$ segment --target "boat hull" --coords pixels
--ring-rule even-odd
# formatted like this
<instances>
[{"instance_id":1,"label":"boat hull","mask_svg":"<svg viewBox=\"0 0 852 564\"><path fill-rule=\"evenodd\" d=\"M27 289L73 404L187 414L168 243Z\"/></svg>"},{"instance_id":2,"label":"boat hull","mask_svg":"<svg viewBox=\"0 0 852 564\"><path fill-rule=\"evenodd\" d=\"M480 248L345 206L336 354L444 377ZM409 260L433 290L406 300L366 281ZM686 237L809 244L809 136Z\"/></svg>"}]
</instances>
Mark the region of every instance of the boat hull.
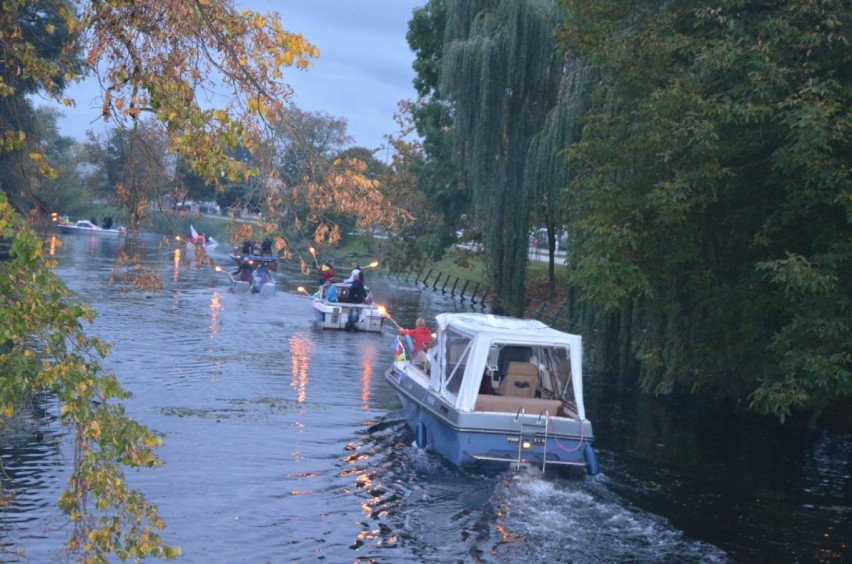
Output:
<instances>
[{"instance_id":1,"label":"boat hull","mask_svg":"<svg viewBox=\"0 0 852 564\"><path fill-rule=\"evenodd\" d=\"M419 447L433 449L456 466L501 465L505 467L536 466L543 470L549 466L582 466L590 476L600 472L592 445L593 438L590 422L533 411L528 413L460 412L438 394L429 390L428 380L405 362L397 362L385 372L385 378L397 393L403 407L406 423L415 434Z\"/></svg>"},{"instance_id":2,"label":"boat hull","mask_svg":"<svg viewBox=\"0 0 852 564\"><path fill-rule=\"evenodd\" d=\"M354 329L358 331L375 332L381 332L384 318L374 304L353 304L337 302L328 302L324 300L315 300L313 305L315 312L316 323L321 329L340 330L346 330L350 312L354 311L357 315L357 320L354 324Z\"/></svg>"},{"instance_id":3,"label":"boat hull","mask_svg":"<svg viewBox=\"0 0 852 564\"><path fill-rule=\"evenodd\" d=\"M79 234L97 237L111 238L122 237L125 235L125 231L116 229L104 229L100 228L96 229L77 227L73 225L59 225L58 227L61 233L66 234Z\"/></svg>"}]
</instances>

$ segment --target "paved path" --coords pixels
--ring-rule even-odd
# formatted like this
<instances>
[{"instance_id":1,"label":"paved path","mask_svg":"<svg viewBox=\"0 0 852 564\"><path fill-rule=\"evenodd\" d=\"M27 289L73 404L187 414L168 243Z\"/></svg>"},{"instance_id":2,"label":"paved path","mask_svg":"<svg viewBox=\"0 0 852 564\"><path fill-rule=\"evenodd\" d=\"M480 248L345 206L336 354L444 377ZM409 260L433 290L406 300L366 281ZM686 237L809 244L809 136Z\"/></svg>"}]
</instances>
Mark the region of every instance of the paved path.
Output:
<instances>
[{"instance_id":1,"label":"paved path","mask_svg":"<svg viewBox=\"0 0 852 564\"><path fill-rule=\"evenodd\" d=\"M534 247L530 246L528 252L529 261L548 262L549 258L549 254L547 248ZM562 250L558 250L555 255L554 260L556 265L564 265L568 254Z\"/></svg>"}]
</instances>

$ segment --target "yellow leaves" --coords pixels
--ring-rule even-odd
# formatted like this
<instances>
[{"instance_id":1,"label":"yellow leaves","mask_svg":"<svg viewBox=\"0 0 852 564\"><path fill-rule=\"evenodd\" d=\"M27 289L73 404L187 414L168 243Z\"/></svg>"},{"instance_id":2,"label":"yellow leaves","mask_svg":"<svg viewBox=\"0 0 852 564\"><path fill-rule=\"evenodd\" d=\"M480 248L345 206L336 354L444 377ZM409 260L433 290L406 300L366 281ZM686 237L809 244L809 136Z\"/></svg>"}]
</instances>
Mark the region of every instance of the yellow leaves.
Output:
<instances>
[{"instance_id":1,"label":"yellow leaves","mask_svg":"<svg viewBox=\"0 0 852 564\"><path fill-rule=\"evenodd\" d=\"M256 97L252 97L248 99L247 106L248 111L252 114L256 114L260 113L261 103L260 99Z\"/></svg>"},{"instance_id":2,"label":"yellow leaves","mask_svg":"<svg viewBox=\"0 0 852 564\"><path fill-rule=\"evenodd\" d=\"M149 435L143 441L145 446L149 448L156 448L160 447L164 445L164 441L162 438L155 435Z\"/></svg>"},{"instance_id":3,"label":"yellow leaves","mask_svg":"<svg viewBox=\"0 0 852 564\"><path fill-rule=\"evenodd\" d=\"M4 407L3 413L5 417L10 418L14 416L15 412L15 408L13 404L9 403L7 403Z\"/></svg>"},{"instance_id":4,"label":"yellow leaves","mask_svg":"<svg viewBox=\"0 0 852 564\"><path fill-rule=\"evenodd\" d=\"M99 421L92 421L89 426L88 432L89 436L95 439L100 438L101 434L101 427Z\"/></svg>"}]
</instances>

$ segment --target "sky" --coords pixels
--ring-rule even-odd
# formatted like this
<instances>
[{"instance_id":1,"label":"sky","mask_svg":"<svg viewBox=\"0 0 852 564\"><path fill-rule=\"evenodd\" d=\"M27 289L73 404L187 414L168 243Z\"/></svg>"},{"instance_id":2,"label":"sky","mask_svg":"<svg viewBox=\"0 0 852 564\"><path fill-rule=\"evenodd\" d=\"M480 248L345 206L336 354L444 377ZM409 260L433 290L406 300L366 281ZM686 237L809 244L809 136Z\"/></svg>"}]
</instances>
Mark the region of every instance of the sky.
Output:
<instances>
[{"instance_id":1,"label":"sky","mask_svg":"<svg viewBox=\"0 0 852 564\"><path fill-rule=\"evenodd\" d=\"M236 0L237 9L249 9L261 13L278 12L284 29L301 34L319 49L320 56L307 71L285 68L285 80L295 89L293 101L301 110L322 112L347 119L349 133L354 139L354 144L372 149L386 145L385 135L397 134L398 127L392 119L399 101L417 97L413 86L414 72L411 67L414 57L405 39L413 10L426 4L426 0ZM100 118L99 92L93 80L71 87L66 93L77 101L76 109L59 108L66 115L57 122L62 135L84 140L87 129L101 134L107 130Z\"/></svg>"}]
</instances>

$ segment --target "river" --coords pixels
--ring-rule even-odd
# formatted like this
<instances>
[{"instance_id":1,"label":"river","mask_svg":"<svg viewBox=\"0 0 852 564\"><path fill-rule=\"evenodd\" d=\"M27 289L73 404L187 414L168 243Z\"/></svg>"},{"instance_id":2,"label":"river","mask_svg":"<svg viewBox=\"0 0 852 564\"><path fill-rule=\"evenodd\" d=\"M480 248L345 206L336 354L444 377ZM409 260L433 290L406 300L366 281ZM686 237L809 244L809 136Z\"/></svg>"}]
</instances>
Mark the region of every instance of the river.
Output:
<instances>
[{"instance_id":1,"label":"river","mask_svg":"<svg viewBox=\"0 0 852 564\"><path fill-rule=\"evenodd\" d=\"M780 429L764 418L742 415L729 406L685 400L666 403L620 389L608 374L586 374L587 414L594 423L602 474L597 481L575 472L458 470L430 451L419 451L401 420L400 404L381 376L391 357L392 327L379 334L324 332L314 328L309 298L295 291L306 282L292 269L278 271L279 292L272 296L231 294L227 278L207 266L193 265L146 240L145 261L163 276L164 290L153 293L129 291L107 283L120 241L63 234L61 247L54 247L58 275L99 314L90 331L115 346L106 363L135 397L125 403L132 417L165 436L162 468L127 472L127 480L160 508L166 541L182 547L184 562L731 562L839 562L851 560L852 482L850 475L851 436ZM68 526L54 505L67 477L71 458L67 431L58 424L55 400L43 396L32 414L32 428L1 448L5 490L15 494L0 528L4 562L47 562L57 555ZM366 271L374 295L402 325L413 326L415 317L471 308L469 304ZM228 268L227 250L222 244L211 255Z\"/></svg>"}]
</instances>

